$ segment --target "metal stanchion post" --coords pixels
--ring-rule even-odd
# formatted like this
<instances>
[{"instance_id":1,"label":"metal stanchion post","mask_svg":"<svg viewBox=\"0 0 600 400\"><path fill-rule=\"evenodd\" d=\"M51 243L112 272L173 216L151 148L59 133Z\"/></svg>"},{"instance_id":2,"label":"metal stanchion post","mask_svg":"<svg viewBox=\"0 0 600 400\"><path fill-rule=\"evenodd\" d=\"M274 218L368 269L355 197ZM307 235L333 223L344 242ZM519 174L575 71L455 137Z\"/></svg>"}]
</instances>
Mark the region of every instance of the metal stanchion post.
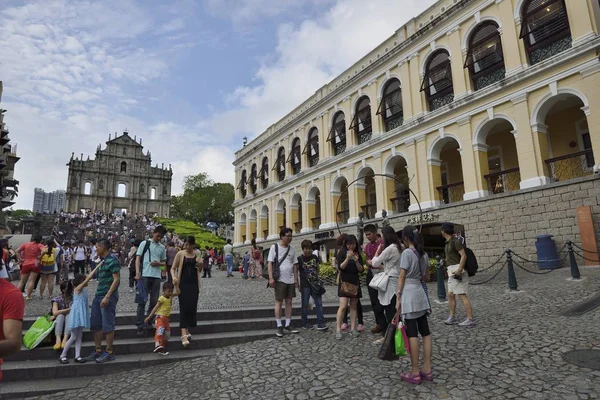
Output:
<instances>
[{"instance_id":1,"label":"metal stanchion post","mask_svg":"<svg viewBox=\"0 0 600 400\"><path fill-rule=\"evenodd\" d=\"M512 291L517 291L518 287L515 273L514 268L511 251L512 250L508 249L506 251L507 264L508 268L508 282L509 290Z\"/></svg>"},{"instance_id":2,"label":"metal stanchion post","mask_svg":"<svg viewBox=\"0 0 600 400\"><path fill-rule=\"evenodd\" d=\"M440 302L446 302L447 300L446 290L444 282L444 275L441 261L440 256L436 256L437 268L437 290L438 298Z\"/></svg>"},{"instance_id":3,"label":"metal stanchion post","mask_svg":"<svg viewBox=\"0 0 600 400\"><path fill-rule=\"evenodd\" d=\"M569 258L569 262L570 266L571 276L573 280L579 280L581 277L580 273L574 253L573 248L573 244L570 240L566 242L567 246L567 249Z\"/></svg>"}]
</instances>

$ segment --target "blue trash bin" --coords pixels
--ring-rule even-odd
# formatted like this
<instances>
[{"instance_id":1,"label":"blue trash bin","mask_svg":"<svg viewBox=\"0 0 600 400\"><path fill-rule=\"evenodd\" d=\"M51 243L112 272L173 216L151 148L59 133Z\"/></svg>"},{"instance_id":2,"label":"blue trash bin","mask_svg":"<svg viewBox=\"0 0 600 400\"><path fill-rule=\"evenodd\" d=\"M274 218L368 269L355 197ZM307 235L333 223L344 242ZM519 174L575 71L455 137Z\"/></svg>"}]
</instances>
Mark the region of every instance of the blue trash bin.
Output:
<instances>
[{"instance_id":1,"label":"blue trash bin","mask_svg":"<svg viewBox=\"0 0 600 400\"><path fill-rule=\"evenodd\" d=\"M554 269L560 267L560 261L554 240L552 239L553 235L546 234L544 235L540 235L536 237L536 245L538 261L538 265L539 269Z\"/></svg>"}]
</instances>

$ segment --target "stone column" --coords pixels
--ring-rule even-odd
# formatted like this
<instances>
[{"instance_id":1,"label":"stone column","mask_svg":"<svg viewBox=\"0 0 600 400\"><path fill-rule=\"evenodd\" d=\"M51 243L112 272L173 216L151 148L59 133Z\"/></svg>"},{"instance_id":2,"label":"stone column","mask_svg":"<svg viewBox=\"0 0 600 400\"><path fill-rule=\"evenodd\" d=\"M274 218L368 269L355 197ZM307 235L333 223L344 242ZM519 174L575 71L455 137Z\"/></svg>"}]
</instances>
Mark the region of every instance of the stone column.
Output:
<instances>
[{"instance_id":1,"label":"stone column","mask_svg":"<svg viewBox=\"0 0 600 400\"><path fill-rule=\"evenodd\" d=\"M331 156L331 143L327 141L329 133L329 129L328 124L331 117L330 113L326 110L318 119L317 124L319 131L319 162Z\"/></svg>"},{"instance_id":2,"label":"stone column","mask_svg":"<svg viewBox=\"0 0 600 400\"><path fill-rule=\"evenodd\" d=\"M441 177L439 173L440 160L434 160L430 163L427 157L427 142L424 136L407 144L407 168L408 166L409 187L418 198L421 209L426 209L436 207L440 205L438 192L436 188L441 184ZM413 197L411 197L411 204L408 211L415 211L419 210L419 205ZM431 165L433 163L437 173L432 175ZM437 176L436 182L432 182L433 176Z\"/></svg>"},{"instance_id":3,"label":"stone column","mask_svg":"<svg viewBox=\"0 0 600 400\"><path fill-rule=\"evenodd\" d=\"M449 40L451 53L450 56L451 63L454 94L454 99L457 100L464 97L468 94L467 87L468 72L464 67L464 61L462 56L460 36L460 32L457 26L447 33Z\"/></svg>"},{"instance_id":4,"label":"stone column","mask_svg":"<svg viewBox=\"0 0 600 400\"><path fill-rule=\"evenodd\" d=\"M302 221L299 221L299 214L300 214L298 205L291 205L291 203L288 207L289 213L288 226L292 229L294 233L298 233L300 232L296 230L296 223Z\"/></svg>"},{"instance_id":5,"label":"stone column","mask_svg":"<svg viewBox=\"0 0 600 400\"><path fill-rule=\"evenodd\" d=\"M249 210L247 210L246 214L246 218L245 231L244 233L246 237L246 239L243 244L250 244L251 242L252 237L251 232L251 226L252 224L249 212ZM254 223L255 225L255 220Z\"/></svg>"},{"instance_id":6,"label":"stone column","mask_svg":"<svg viewBox=\"0 0 600 400\"><path fill-rule=\"evenodd\" d=\"M501 20L502 26L499 30L500 33L506 72L506 77L511 76L523 70L523 64L527 64L527 58L521 58L524 54L522 42L519 38L520 32L520 25L515 24L513 6L511 1L502 1L498 3L498 13L497 17Z\"/></svg>"},{"instance_id":7,"label":"stone column","mask_svg":"<svg viewBox=\"0 0 600 400\"><path fill-rule=\"evenodd\" d=\"M583 86L583 90L589 101L589 106L582 108L586 116L594 157L596 165L600 165L600 91L596 90L591 82L593 79L597 79L598 75L585 77L586 84L589 80L590 83Z\"/></svg>"},{"instance_id":8,"label":"stone column","mask_svg":"<svg viewBox=\"0 0 600 400\"><path fill-rule=\"evenodd\" d=\"M530 121L530 112L526 94L512 99L513 106L513 117L516 121L518 133L514 132L521 178L520 188L524 189L547 184L550 182L544 162L548 154L548 144L544 127L540 125L532 127Z\"/></svg>"},{"instance_id":9,"label":"stone column","mask_svg":"<svg viewBox=\"0 0 600 400\"><path fill-rule=\"evenodd\" d=\"M596 35L591 19L594 13L588 2L589 1L565 1L566 8L570 27L571 34L573 39L573 48L595 37Z\"/></svg>"}]
</instances>

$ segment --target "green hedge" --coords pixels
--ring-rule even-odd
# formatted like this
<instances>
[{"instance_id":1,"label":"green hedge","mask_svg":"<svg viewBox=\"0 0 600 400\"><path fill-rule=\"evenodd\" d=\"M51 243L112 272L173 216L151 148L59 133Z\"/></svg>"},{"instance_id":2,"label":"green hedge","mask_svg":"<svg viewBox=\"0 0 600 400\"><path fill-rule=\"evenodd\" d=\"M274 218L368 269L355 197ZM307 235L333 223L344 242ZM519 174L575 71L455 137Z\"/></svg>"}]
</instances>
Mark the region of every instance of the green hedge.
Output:
<instances>
[{"instance_id":1,"label":"green hedge","mask_svg":"<svg viewBox=\"0 0 600 400\"><path fill-rule=\"evenodd\" d=\"M181 237L190 236L195 236L197 246L201 248L210 247L220 249L226 244L226 240L218 236L196 224L190 221L179 219L157 218L155 220L162 225L169 231L172 231Z\"/></svg>"}]
</instances>

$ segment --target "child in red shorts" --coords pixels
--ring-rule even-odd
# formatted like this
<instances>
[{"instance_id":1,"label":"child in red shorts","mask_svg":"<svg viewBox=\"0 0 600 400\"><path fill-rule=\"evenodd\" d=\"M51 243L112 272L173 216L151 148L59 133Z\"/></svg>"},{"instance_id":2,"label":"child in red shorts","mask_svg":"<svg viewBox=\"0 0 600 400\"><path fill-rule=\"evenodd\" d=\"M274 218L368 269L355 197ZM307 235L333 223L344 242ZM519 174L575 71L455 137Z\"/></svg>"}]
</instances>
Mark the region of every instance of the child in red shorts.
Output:
<instances>
[{"instance_id":1,"label":"child in red shorts","mask_svg":"<svg viewBox=\"0 0 600 400\"><path fill-rule=\"evenodd\" d=\"M169 282L165 282L163 285L163 292L149 316L144 320L147 325L152 318L156 313L155 325L156 329L155 334L155 348L153 352L163 355L167 355L169 354L166 350L166 346L170 336L170 318L172 302L172 298L180 294L179 288L174 293L175 286Z\"/></svg>"}]
</instances>

